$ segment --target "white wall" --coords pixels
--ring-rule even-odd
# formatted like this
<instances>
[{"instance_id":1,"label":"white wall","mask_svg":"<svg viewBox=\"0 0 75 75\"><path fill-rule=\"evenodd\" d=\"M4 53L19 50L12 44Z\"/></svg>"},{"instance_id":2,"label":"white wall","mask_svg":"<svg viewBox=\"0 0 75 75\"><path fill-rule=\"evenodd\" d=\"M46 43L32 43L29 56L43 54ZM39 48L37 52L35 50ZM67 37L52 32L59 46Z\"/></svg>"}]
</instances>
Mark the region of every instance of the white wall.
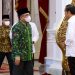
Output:
<instances>
[{"instance_id":1,"label":"white wall","mask_svg":"<svg viewBox=\"0 0 75 75\"><path fill-rule=\"evenodd\" d=\"M15 0L13 0L13 21L14 23L13 24L18 22L18 18L17 13L15 10Z\"/></svg>"},{"instance_id":2,"label":"white wall","mask_svg":"<svg viewBox=\"0 0 75 75\"><path fill-rule=\"evenodd\" d=\"M49 29L52 28L53 28L53 24L55 23L56 19L56 0L49 0L49 20L50 26L49 24Z\"/></svg>"}]
</instances>

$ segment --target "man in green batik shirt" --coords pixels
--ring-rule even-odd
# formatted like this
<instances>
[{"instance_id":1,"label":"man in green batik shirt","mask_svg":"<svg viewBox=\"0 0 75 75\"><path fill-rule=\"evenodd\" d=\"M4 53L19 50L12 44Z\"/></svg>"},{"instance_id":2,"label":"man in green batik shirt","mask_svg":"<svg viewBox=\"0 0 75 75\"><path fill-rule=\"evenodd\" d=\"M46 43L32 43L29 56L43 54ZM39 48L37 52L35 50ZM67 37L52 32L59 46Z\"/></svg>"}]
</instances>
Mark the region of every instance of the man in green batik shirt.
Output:
<instances>
[{"instance_id":1,"label":"man in green batik shirt","mask_svg":"<svg viewBox=\"0 0 75 75\"><path fill-rule=\"evenodd\" d=\"M33 72L33 60L32 62L33 59L32 46L33 48L32 44L36 42L38 39L38 32L35 24L33 23L29 23L31 19L30 14L30 13L27 8L22 8L17 11L19 19L19 22L17 23L13 26L11 32L12 30L12 56L14 63L13 71L13 75L34 75Z\"/></svg>"}]
</instances>

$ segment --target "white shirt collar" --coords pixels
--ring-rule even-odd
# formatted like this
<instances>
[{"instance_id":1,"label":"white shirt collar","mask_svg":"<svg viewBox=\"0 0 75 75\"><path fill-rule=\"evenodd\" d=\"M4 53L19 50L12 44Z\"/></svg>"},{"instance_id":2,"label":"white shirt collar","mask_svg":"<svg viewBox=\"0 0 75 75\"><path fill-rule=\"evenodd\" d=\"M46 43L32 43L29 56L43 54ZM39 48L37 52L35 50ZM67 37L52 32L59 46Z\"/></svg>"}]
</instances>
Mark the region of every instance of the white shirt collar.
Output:
<instances>
[{"instance_id":1,"label":"white shirt collar","mask_svg":"<svg viewBox=\"0 0 75 75\"><path fill-rule=\"evenodd\" d=\"M69 18L68 22L72 22L75 21L75 15L73 15L73 16Z\"/></svg>"}]
</instances>

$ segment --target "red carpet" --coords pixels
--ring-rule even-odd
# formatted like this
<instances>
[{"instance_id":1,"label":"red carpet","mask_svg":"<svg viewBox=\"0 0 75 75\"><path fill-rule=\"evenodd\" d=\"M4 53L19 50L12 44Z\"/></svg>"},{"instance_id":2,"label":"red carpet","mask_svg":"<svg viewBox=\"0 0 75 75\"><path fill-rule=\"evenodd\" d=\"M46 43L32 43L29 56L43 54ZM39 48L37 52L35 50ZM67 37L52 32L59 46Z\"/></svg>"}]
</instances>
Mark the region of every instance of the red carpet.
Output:
<instances>
[{"instance_id":1,"label":"red carpet","mask_svg":"<svg viewBox=\"0 0 75 75\"><path fill-rule=\"evenodd\" d=\"M2 67L0 69L0 73L5 73L9 72L9 66L6 64L2 64Z\"/></svg>"}]
</instances>

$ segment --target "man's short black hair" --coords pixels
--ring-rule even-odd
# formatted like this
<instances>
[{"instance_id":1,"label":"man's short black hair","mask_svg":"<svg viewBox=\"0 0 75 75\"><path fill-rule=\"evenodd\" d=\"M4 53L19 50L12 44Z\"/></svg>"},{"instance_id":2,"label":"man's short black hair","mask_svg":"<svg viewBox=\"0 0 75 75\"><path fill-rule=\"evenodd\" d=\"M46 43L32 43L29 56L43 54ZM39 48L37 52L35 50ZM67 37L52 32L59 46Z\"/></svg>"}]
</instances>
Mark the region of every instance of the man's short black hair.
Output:
<instances>
[{"instance_id":1,"label":"man's short black hair","mask_svg":"<svg viewBox=\"0 0 75 75\"><path fill-rule=\"evenodd\" d=\"M70 11L72 13L70 14L75 14L75 6L71 4L67 4L69 5L66 5L65 11L68 11L66 12Z\"/></svg>"}]
</instances>

